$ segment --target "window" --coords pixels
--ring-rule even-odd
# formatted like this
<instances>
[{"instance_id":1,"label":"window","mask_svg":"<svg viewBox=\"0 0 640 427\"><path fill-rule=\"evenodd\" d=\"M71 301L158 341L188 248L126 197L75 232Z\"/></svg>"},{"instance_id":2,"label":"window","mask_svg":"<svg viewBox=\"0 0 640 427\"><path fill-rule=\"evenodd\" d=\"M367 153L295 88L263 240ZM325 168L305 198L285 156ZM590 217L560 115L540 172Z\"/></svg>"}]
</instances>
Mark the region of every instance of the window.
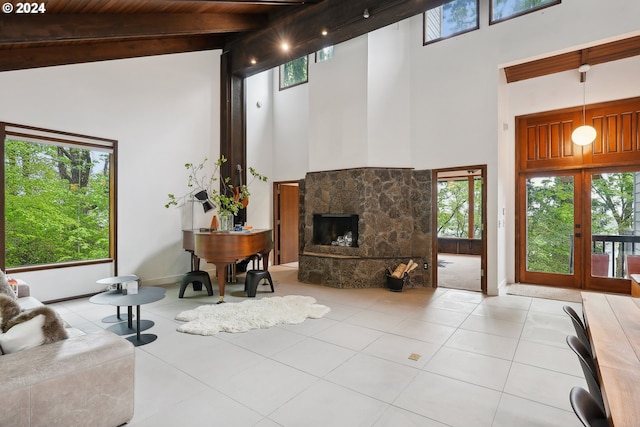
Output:
<instances>
[{"instance_id":1,"label":"window","mask_svg":"<svg viewBox=\"0 0 640 427\"><path fill-rule=\"evenodd\" d=\"M506 20L518 16L532 12L536 10L561 3L561 0L491 0L490 22L494 23Z\"/></svg>"},{"instance_id":2,"label":"window","mask_svg":"<svg viewBox=\"0 0 640 427\"><path fill-rule=\"evenodd\" d=\"M478 0L454 0L440 6L427 10L424 14L424 44L428 44L467 32L479 29Z\"/></svg>"},{"instance_id":3,"label":"window","mask_svg":"<svg viewBox=\"0 0 640 427\"><path fill-rule=\"evenodd\" d=\"M280 90L284 89L308 82L308 58L306 55L302 57L288 62L280 66Z\"/></svg>"},{"instance_id":4,"label":"window","mask_svg":"<svg viewBox=\"0 0 640 427\"><path fill-rule=\"evenodd\" d=\"M4 182L1 196L4 202L0 217L0 228L3 245L0 251L2 267L10 269L36 269L55 264L79 264L111 261L114 256L115 201L114 159L117 141L3 123L0 123L0 132L3 142L1 153L3 162L0 174Z\"/></svg>"},{"instance_id":5,"label":"window","mask_svg":"<svg viewBox=\"0 0 640 427\"><path fill-rule=\"evenodd\" d=\"M328 46L316 52L316 63L318 62L322 62L331 59L333 56L333 50L334 52L333 46Z\"/></svg>"}]
</instances>

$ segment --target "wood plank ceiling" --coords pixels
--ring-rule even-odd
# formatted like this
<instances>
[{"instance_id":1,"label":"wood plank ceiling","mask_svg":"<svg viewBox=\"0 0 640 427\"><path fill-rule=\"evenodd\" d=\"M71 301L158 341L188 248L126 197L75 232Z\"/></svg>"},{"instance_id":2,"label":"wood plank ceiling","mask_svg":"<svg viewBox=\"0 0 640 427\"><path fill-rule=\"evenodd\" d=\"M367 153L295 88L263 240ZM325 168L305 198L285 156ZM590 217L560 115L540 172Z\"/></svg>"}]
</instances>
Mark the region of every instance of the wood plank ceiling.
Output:
<instances>
[{"instance_id":1,"label":"wood plank ceiling","mask_svg":"<svg viewBox=\"0 0 640 427\"><path fill-rule=\"evenodd\" d=\"M219 49L233 52L231 70L234 74L245 77L281 64L329 45L338 43L420 13L429 8L443 4L446 0L53 0L45 1L46 13L16 14L17 0L9 0L14 6L14 12L0 14L0 71L6 71L49 66L183 52ZM281 44L286 41L291 46L287 53L282 51ZM364 18L364 8L369 10L370 18Z\"/></svg>"},{"instance_id":2,"label":"wood plank ceiling","mask_svg":"<svg viewBox=\"0 0 640 427\"><path fill-rule=\"evenodd\" d=\"M230 53L230 72L237 76L246 77L330 45L334 45L374 30L421 13L428 9L443 4L446 0L52 0L44 1L46 12L38 14L16 14L17 0L7 0L15 6L13 13L0 13L0 71L5 71L116 59L194 51L219 49ZM505 71L509 82L577 68L583 63L596 64L640 54L640 36L630 39L609 43L509 67ZM285 53L281 46L284 41L290 45ZM363 16L366 8L369 18Z\"/></svg>"}]
</instances>

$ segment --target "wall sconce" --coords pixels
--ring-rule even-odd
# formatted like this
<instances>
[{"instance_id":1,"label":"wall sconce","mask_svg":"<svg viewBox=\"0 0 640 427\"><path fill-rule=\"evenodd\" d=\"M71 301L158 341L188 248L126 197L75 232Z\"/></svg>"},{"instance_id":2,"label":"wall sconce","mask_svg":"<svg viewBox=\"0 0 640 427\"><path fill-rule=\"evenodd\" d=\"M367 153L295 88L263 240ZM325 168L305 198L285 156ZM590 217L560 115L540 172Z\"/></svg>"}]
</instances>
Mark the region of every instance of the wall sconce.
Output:
<instances>
[{"instance_id":1,"label":"wall sconce","mask_svg":"<svg viewBox=\"0 0 640 427\"><path fill-rule=\"evenodd\" d=\"M597 135L595 128L586 124L586 72L590 70L590 65L584 64L579 67L578 71L582 74L584 74L583 85L583 124L575 129L572 133L571 138L574 143L581 146L585 146L591 144L595 139Z\"/></svg>"}]
</instances>

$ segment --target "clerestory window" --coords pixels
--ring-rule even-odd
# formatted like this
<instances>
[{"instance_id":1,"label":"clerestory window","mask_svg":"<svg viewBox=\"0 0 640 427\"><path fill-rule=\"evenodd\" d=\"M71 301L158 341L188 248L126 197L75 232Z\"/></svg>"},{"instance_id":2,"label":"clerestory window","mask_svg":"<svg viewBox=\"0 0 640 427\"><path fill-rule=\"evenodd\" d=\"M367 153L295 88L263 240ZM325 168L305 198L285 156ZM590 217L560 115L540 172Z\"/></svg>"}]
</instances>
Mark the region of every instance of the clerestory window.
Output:
<instances>
[{"instance_id":1,"label":"clerestory window","mask_svg":"<svg viewBox=\"0 0 640 427\"><path fill-rule=\"evenodd\" d=\"M306 55L302 57L288 62L280 66L279 69L280 90L286 89L294 86L308 82L308 58Z\"/></svg>"},{"instance_id":2,"label":"clerestory window","mask_svg":"<svg viewBox=\"0 0 640 427\"><path fill-rule=\"evenodd\" d=\"M453 0L442 5L428 10L423 15L424 20L423 37L423 42L425 45L431 43L464 33L475 30L479 28L478 0Z\"/></svg>"},{"instance_id":3,"label":"clerestory window","mask_svg":"<svg viewBox=\"0 0 640 427\"><path fill-rule=\"evenodd\" d=\"M491 0L490 7L490 22L491 24L506 20L532 12L543 8L561 3L561 0Z\"/></svg>"}]
</instances>

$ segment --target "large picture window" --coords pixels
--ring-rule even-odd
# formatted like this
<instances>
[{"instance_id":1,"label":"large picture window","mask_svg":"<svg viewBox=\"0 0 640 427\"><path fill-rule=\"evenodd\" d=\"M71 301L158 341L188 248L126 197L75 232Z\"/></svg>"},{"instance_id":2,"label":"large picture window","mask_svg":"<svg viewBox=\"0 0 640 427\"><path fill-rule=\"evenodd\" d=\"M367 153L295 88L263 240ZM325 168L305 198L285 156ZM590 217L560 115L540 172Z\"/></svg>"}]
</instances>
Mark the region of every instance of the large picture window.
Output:
<instances>
[{"instance_id":1,"label":"large picture window","mask_svg":"<svg viewBox=\"0 0 640 427\"><path fill-rule=\"evenodd\" d=\"M308 58L306 55L302 57L288 62L280 66L280 90L284 89L308 82Z\"/></svg>"},{"instance_id":2,"label":"large picture window","mask_svg":"<svg viewBox=\"0 0 640 427\"><path fill-rule=\"evenodd\" d=\"M427 10L424 14L424 44L428 44L467 32L479 29L478 0L454 0L440 6Z\"/></svg>"},{"instance_id":3,"label":"large picture window","mask_svg":"<svg viewBox=\"0 0 640 427\"><path fill-rule=\"evenodd\" d=\"M539 9L561 3L561 0L491 0L490 21L492 23L503 21L518 16L535 11Z\"/></svg>"},{"instance_id":4,"label":"large picture window","mask_svg":"<svg viewBox=\"0 0 640 427\"><path fill-rule=\"evenodd\" d=\"M0 226L3 242L1 253L2 268L28 270L59 264L77 264L110 261L113 257L113 239L115 204L114 160L117 141L1 123L0 134L2 138L2 179L4 183L1 196L3 200L2 219Z\"/></svg>"}]
</instances>

